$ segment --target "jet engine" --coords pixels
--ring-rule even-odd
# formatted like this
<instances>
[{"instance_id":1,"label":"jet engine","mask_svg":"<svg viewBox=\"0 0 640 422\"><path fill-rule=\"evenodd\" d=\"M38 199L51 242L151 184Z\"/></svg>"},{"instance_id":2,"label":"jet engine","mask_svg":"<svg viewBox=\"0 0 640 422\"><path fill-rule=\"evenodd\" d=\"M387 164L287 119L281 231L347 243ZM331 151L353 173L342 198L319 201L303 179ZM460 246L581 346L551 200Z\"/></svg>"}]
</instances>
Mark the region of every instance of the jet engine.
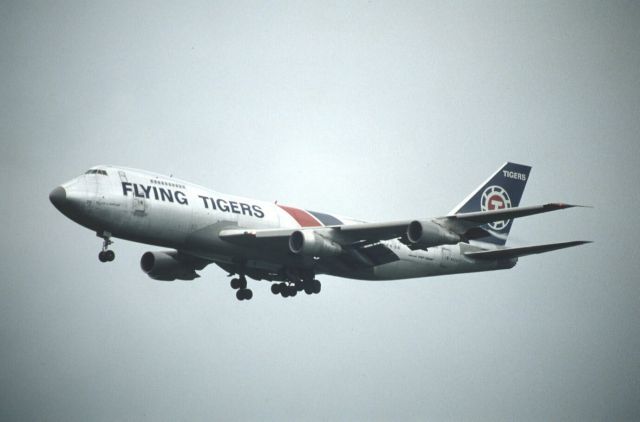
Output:
<instances>
[{"instance_id":1,"label":"jet engine","mask_svg":"<svg viewBox=\"0 0 640 422\"><path fill-rule=\"evenodd\" d=\"M447 244L456 244L461 241L460 236L447 230L439 225L429 221L419 221L415 220L410 223L407 228L406 236L411 245L417 248L427 248Z\"/></svg>"},{"instance_id":2,"label":"jet engine","mask_svg":"<svg viewBox=\"0 0 640 422\"><path fill-rule=\"evenodd\" d=\"M319 257L334 256L341 254L343 252L341 245L318 234L310 230L299 230L292 233L289 238L289 247L290 251L296 254L307 256L315 256Z\"/></svg>"},{"instance_id":3,"label":"jet engine","mask_svg":"<svg viewBox=\"0 0 640 422\"><path fill-rule=\"evenodd\" d=\"M152 279L164 281L173 281L177 279L184 280L192 280L200 276L194 270L201 269L191 263L180 260L178 252L170 251L160 251L158 252L147 252L142 255L140 262L141 269Z\"/></svg>"}]
</instances>

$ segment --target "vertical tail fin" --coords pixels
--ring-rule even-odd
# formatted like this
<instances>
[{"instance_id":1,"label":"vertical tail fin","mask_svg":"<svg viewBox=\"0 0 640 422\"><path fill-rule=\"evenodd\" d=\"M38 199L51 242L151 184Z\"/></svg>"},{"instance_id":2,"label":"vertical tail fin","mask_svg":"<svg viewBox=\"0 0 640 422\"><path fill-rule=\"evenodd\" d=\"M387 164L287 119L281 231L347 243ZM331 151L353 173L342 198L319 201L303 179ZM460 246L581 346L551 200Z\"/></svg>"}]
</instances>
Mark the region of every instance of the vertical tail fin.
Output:
<instances>
[{"instance_id":1,"label":"vertical tail fin","mask_svg":"<svg viewBox=\"0 0 640 422\"><path fill-rule=\"evenodd\" d=\"M518 207L531 170L530 166L507 162L501 167L451 211L449 215L487 210ZM480 241L492 243L499 245L505 245L513 220L505 220L486 224L481 227L491 235L476 239Z\"/></svg>"}]
</instances>

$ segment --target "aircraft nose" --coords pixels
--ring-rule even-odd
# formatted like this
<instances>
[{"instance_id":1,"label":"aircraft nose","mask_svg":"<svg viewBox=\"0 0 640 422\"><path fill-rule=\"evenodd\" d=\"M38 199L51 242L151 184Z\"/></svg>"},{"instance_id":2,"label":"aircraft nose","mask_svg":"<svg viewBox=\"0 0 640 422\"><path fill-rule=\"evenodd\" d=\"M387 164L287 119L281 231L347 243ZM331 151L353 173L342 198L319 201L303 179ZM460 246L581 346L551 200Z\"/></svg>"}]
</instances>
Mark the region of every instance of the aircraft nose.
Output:
<instances>
[{"instance_id":1,"label":"aircraft nose","mask_svg":"<svg viewBox=\"0 0 640 422\"><path fill-rule=\"evenodd\" d=\"M67 199L66 190L62 186L58 186L50 192L49 197L51 202L59 211L64 212L67 204L68 206Z\"/></svg>"}]
</instances>

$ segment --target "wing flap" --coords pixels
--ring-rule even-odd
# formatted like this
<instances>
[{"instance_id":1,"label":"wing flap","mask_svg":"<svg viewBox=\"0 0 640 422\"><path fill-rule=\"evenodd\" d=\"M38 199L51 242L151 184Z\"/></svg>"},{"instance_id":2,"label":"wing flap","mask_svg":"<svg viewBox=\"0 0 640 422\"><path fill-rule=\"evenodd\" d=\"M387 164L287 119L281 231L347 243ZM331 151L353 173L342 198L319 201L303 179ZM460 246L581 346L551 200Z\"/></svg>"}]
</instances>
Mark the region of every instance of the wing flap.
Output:
<instances>
[{"instance_id":1,"label":"wing flap","mask_svg":"<svg viewBox=\"0 0 640 422\"><path fill-rule=\"evenodd\" d=\"M411 220L404 220L402 221L398 221L378 223L372 223L352 224L334 227L336 228L341 236L352 241L364 240L376 242L383 240L387 240L397 238L404 235Z\"/></svg>"},{"instance_id":2,"label":"wing flap","mask_svg":"<svg viewBox=\"0 0 640 422\"><path fill-rule=\"evenodd\" d=\"M296 230L294 229L225 229L220 231L219 235L220 239L239 245L249 247L262 247L270 245L276 247L286 247L289 236Z\"/></svg>"},{"instance_id":3,"label":"wing flap","mask_svg":"<svg viewBox=\"0 0 640 422\"><path fill-rule=\"evenodd\" d=\"M542 253L589 243L593 241L571 241L569 242L565 242L512 248L483 251L473 251L464 253L464 255L475 259L488 260L510 259L529 255Z\"/></svg>"},{"instance_id":4,"label":"wing flap","mask_svg":"<svg viewBox=\"0 0 640 422\"><path fill-rule=\"evenodd\" d=\"M298 229L291 228L291 229L240 229L224 229L220 231L219 235L221 239L230 240L244 238L271 238L286 237Z\"/></svg>"},{"instance_id":5,"label":"wing flap","mask_svg":"<svg viewBox=\"0 0 640 422\"><path fill-rule=\"evenodd\" d=\"M399 256L386 246L379 243L374 245L369 246L359 249L359 252L367 256L368 259L375 265L381 265L399 260Z\"/></svg>"}]
</instances>

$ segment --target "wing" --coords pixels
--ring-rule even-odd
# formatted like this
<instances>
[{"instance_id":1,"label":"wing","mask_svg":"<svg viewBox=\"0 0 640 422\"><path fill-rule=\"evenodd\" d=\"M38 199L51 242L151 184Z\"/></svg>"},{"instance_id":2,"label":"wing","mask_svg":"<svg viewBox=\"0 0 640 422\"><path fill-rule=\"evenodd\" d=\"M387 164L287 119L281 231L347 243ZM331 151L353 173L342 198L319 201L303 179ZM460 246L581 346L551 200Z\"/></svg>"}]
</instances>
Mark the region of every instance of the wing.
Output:
<instances>
[{"instance_id":1,"label":"wing","mask_svg":"<svg viewBox=\"0 0 640 422\"><path fill-rule=\"evenodd\" d=\"M480 227L485 224L578 206L559 203L551 203L542 205L457 214L425 220L406 220L389 222L336 225L332 226L279 229L226 229L221 231L219 235L221 239L243 246L298 253L321 257L348 255L365 265L375 265L397 259L397 255L380 243L385 240L399 239L413 249L421 249L446 244L456 244L461 241L482 237L486 235L486 231Z\"/></svg>"},{"instance_id":2,"label":"wing","mask_svg":"<svg viewBox=\"0 0 640 422\"><path fill-rule=\"evenodd\" d=\"M488 223L522 217L559 210L575 207L586 207L581 205L575 205L560 203L548 203L548 204L524 207L498 209L494 210L456 214L438 218L443 224L457 232Z\"/></svg>"},{"instance_id":3,"label":"wing","mask_svg":"<svg viewBox=\"0 0 640 422\"><path fill-rule=\"evenodd\" d=\"M220 238L237 244L241 244L245 246L256 245L274 244L280 240L288 240L292 233L302 230L307 231L312 231L331 238L345 246L360 241L365 241L368 243L373 243L385 240L401 237L409 224L410 220L401 221L382 223L371 223L353 224L319 227L296 228L280 229L225 229L220 232Z\"/></svg>"},{"instance_id":4,"label":"wing","mask_svg":"<svg viewBox=\"0 0 640 422\"><path fill-rule=\"evenodd\" d=\"M336 226L282 229L261 229L257 230L241 229L230 229L222 230L219 234L221 239L246 247L259 248L275 251L318 257L331 260L338 260L344 265L351 267L370 267L395 261L400 258L389 248L380 242L384 240L396 238L407 225L406 221L393 223L340 225Z\"/></svg>"}]
</instances>

